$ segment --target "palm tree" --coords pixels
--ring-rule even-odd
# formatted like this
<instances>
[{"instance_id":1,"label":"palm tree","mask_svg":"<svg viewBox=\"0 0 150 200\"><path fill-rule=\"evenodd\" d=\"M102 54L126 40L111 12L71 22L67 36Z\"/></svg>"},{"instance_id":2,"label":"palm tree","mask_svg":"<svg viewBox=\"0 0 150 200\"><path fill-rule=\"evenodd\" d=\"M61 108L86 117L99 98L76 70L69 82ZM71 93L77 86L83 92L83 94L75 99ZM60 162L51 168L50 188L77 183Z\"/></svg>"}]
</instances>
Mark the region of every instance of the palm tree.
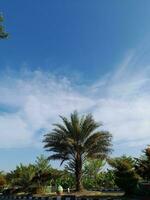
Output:
<instances>
[{"instance_id":1,"label":"palm tree","mask_svg":"<svg viewBox=\"0 0 150 200\"><path fill-rule=\"evenodd\" d=\"M75 175L76 181L76 191L80 191L83 189L81 181L82 177L82 169L85 162L88 157L93 159L98 158L102 159L106 158L111 151L111 141L112 137L110 133L106 131L98 131L97 128L103 124L96 123L91 114L89 114L80 118L76 111L70 115L70 119L65 118L67 117L60 116L62 120L63 124L58 123L54 125L54 129L49 133L44 136L45 137L43 141L45 144L44 148L48 151L53 153L47 158L50 159L57 160L61 160L61 165L64 161L68 161L66 167L73 171Z\"/></svg>"}]
</instances>

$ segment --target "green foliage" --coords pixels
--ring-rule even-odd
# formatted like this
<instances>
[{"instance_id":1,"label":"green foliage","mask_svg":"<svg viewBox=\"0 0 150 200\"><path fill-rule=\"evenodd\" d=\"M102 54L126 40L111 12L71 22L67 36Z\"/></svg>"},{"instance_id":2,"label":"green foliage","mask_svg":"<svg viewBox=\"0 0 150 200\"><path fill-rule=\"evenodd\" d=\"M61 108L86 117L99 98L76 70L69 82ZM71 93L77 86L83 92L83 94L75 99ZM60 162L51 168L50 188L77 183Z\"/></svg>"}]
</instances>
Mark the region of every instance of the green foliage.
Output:
<instances>
[{"instance_id":1,"label":"green foliage","mask_svg":"<svg viewBox=\"0 0 150 200\"><path fill-rule=\"evenodd\" d=\"M88 159L85 163L83 171L84 172L84 176L88 177L92 179L92 178L96 179L97 176L100 172L106 163L104 160L96 159Z\"/></svg>"},{"instance_id":2,"label":"green foliage","mask_svg":"<svg viewBox=\"0 0 150 200\"><path fill-rule=\"evenodd\" d=\"M106 164L105 163L103 160L97 159L88 159L85 164L84 166L83 173L83 184L86 189L99 189L100 187L99 181L101 173L101 171L102 167Z\"/></svg>"},{"instance_id":3,"label":"green foliage","mask_svg":"<svg viewBox=\"0 0 150 200\"><path fill-rule=\"evenodd\" d=\"M18 191L24 191L34 193L44 193L47 186L51 186L52 185L56 187L56 186L61 185L65 188L67 189L68 187L71 188L74 186L74 179L73 175L65 170L64 171L55 169L51 167L47 158L42 155L36 158L35 164L24 165L22 164L16 167L16 169L7 174L7 180L9 183L10 187L18 187L21 189Z\"/></svg>"},{"instance_id":4,"label":"green foliage","mask_svg":"<svg viewBox=\"0 0 150 200\"><path fill-rule=\"evenodd\" d=\"M3 16L1 14L0 16L0 39L3 39L8 37L8 33L6 33L2 24L4 20Z\"/></svg>"},{"instance_id":5,"label":"green foliage","mask_svg":"<svg viewBox=\"0 0 150 200\"><path fill-rule=\"evenodd\" d=\"M99 187L104 189L105 188L115 188L116 187L115 180L115 176L113 171L112 170L108 170L104 172L101 172L98 178L98 182L97 180Z\"/></svg>"},{"instance_id":6,"label":"green foliage","mask_svg":"<svg viewBox=\"0 0 150 200\"><path fill-rule=\"evenodd\" d=\"M125 194L130 194L134 193L137 187L138 182L139 178L139 177L135 171L134 167L135 163L135 162L131 157L123 156L121 157L115 158L111 160L109 160L109 164L114 168L115 182L118 187L122 189L127 193Z\"/></svg>"},{"instance_id":7,"label":"green foliage","mask_svg":"<svg viewBox=\"0 0 150 200\"><path fill-rule=\"evenodd\" d=\"M17 166L15 170L10 172L10 173L7 174L7 179L11 186L17 186L21 187L25 190L27 190L32 184L32 180L35 175L35 166L31 164L27 165L28 166L21 164L18 166Z\"/></svg>"},{"instance_id":8,"label":"green foliage","mask_svg":"<svg viewBox=\"0 0 150 200\"><path fill-rule=\"evenodd\" d=\"M50 166L48 159L43 155L39 155L41 156L38 156L35 162L35 167L37 171L48 172L51 170L51 164Z\"/></svg>"},{"instance_id":9,"label":"green foliage","mask_svg":"<svg viewBox=\"0 0 150 200\"><path fill-rule=\"evenodd\" d=\"M32 181L33 186L37 188L37 192L38 192L42 193L44 190L46 185L50 185L51 183L51 169L52 169L50 164L49 163L49 162L46 157L43 156L45 155L40 155L42 156L37 157L37 159L36 159L34 167L35 167L35 173L31 181Z\"/></svg>"},{"instance_id":10,"label":"green foliage","mask_svg":"<svg viewBox=\"0 0 150 200\"><path fill-rule=\"evenodd\" d=\"M0 172L0 191L7 185L6 176L3 172Z\"/></svg>"},{"instance_id":11,"label":"green foliage","mask_svg":"<svg viewBox=\"0 0 150 200\"><path fill-rule=\"evenodd\" d=\"M53 153L49 157L49 159L55 159L61 160L61 165L64 161L68 161L66 166L68 170L74 172L76 179L76 190L78 191L82 189L81 179L82 177L82 169L85 162L89 158L98 158L102 159L106 158L111 151L111 139L112 137L110 133L106 131L96 131L101 125L95 121L91 115L84 116L80 118L77 112L75 112L70 116L70 120L62 116L61 117L63 124L54 124L55 128L49 133L45 135L44 141L46 150Z\"/></svg>"},{"instance_id":12,"label":"green foliage","mask_svg":"<svg viewBox=\"0 0 150 200\"><path fill-rule=\"evenodd\" d=\"M135 166L136 172L144 179L142 180L150 181L150 147L146 148L144 151L144 155L139 158L136 159L136 163Z\"/></svg>"},{"instance_id":13,"label":"green foliage","mask_svg":"<svg viewBox=\"0 0 150 200\"><path fill-rule=\"evenodd\" d=\"M102 171L103 168L106 162L101 160L95 159L97 160L93 159L95 160L88 160L88 161L84 167L84 171L83 182L85 188L89 190L99 190L105 188L113 188L115 187L114 174L112 170Z\"/></svg>"},{"instance_id":14,"label":"green foliage","mask_svg":"<svg viewBox=\"0 0 150 200\"><path fill-rule=\"evenodd\" d=\"M65 170L63 171L62 171L60 176L58 177L57 178L55 182L55 183L58 188L58 185L60 185L65 189L70 188L70 189L75 187L75 178L73 174Z\"/></svg>"},{"instance_id":15,"label":"green foliage","mask_svg":"<svg viewBox=\"0 0 150 200\"><path fill-rule=\"evenodd\" d=\"M33 164L25 165L21 164L18 166L17 166L15 170L7 174L7 181L8 181L10 186L14 186L21 187L23 191L28 191L32 188L35 188L42 189L45 185L50 184L51 178L51 166L49 165L49 161L42 155L38 157L34 165Z\"/></svg>"}]
</instances>

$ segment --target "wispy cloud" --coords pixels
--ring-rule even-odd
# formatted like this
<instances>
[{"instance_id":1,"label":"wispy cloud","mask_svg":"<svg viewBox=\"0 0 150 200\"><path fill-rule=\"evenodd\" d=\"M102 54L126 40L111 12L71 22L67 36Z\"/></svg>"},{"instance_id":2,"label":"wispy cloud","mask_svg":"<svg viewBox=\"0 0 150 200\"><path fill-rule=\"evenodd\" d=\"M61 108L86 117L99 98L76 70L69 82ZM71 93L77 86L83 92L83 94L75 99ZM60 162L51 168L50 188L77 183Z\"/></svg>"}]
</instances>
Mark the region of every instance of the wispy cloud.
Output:
<instances>
[{"instance_id":1,"label":"wispy cloud","mask_svg":"<svg viewBox=\"0 0 150 200\"><path fill-rule=\"evenodd\" d=\"M114 137L114 141L120 141L121 145L125 143L127 147L136 146L136 147L140 146L142 147L150 143L150 139L149 135L150 131L150 108L149 104L150 100L150 65L138 65L138 59L136 54L130 53L127 58L123 62L123 63L119 65L117 69L107 77L107 81L103 84L103 88L105 91L105 96L99 99L99 103L95 107L94 115L95 115L97 119L102 116L104 123L105 127L106 127L113 133ZM97 88L97 93L100 91L98 86Z\"/></svg>"},{"instance_id":2,"label":"wispy cloud","mask_svg":"<svg viewBox=\"0 0 150 200\"><path fill-rule=\"evenodd\" d=\"M150 100L150 69L149 65L142 66L138 66L137 56L134 52L130 52L126 59L112 72L111 72L101 79L96 81L92 86L75 87L69 79L56 76L50 73L46 73L41 70L32 72L28 71L22 71L18 77L13 73L6 73L0 81L0 134L1 138L0 142L0 146L4 148L36 145L40 144L42 135L42 130L47 131L51 129L51 124L56 121L59 120L58 115L62 114L67 115L74 110L77 110L82 113L92 112L97 121L103 121L104 125L103 129L109 130L113 135L115 144L120 146L124 144L128 147L142 147L150 142L150 108L149 104Z\"/></svg>"},{"instance_id":3,"label":"wispy cloud","mask_svg":"<svg viewBox=\"0 0 150 200\"><path fill-rule=\"evenodd\" d=\"M0 92L1 96L0 101L1 108L0 121L0 137L1 135L0 147L17 147L29 145L34 145L39 141L40 137L39 131L43 129L49 130L52 123L58 120L58 115L62 114L66 115L75 109L80 111L88 109L89 107L93 105L93 101L74 89L69 81L65 78L59 78L41 71L36 71L34 72L23 73L18 77L13 76L10 74L8 75L6 74L1 81L0 88ZM7 108L5 111L4 107Z\"/></svg>"}]
</instances>

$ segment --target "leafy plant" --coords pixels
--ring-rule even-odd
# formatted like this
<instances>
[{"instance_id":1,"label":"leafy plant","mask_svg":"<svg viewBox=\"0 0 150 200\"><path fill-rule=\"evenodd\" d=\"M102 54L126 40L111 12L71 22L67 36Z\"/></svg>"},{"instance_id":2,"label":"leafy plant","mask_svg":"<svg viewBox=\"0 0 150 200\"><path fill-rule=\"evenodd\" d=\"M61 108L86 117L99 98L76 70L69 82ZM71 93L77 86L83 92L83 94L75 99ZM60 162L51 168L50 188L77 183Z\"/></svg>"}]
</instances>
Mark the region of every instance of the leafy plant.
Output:
<instances>
[{"instance_id":1,"label":"leafy plant","mask_svg":"<svg viewBox=\"0 0 150 200\"><path fill-rule=\"evenodd\" d=\"M130 157L125 156L121 156L123 157L120 157L109 160L109 164L114 168L115 182L118 187L124 190L126 194L130 194L134 193L137 187L138 182L139 178L139 177L136 172L134 167L135 165L135 160Z\"/></svg>"},{"instance_id":2,"label":"leafy plant","mask_svg":"<svg viewBox=\"0 0 150 200\"><path fill-rule=\"evenodd\" d=\"M150 181L150 147L147 147L144 151L144 156L143 154L140 158L136 158L135 168L137 173L144 179L142 180Z\"/></svg>"}]
</instances>

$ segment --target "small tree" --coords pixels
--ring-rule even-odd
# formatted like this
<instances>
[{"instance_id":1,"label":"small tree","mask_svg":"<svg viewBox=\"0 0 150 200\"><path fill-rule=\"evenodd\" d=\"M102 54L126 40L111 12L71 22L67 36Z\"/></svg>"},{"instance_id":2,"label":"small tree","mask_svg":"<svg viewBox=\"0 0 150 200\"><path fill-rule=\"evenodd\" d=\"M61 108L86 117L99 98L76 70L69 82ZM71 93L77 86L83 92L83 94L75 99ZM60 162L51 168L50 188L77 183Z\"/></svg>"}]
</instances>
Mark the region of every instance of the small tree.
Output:
<instances>
[{"instance_id":1,"label":"small tree","mask_svg":"<svg viewBox=\"0 0 150 200\"><path fill-rule=\"evenodd\" d=\"M37 171L48 172L51 170L51 164L50 166L48 159L43 155L41 155L37 157L35 163L35 167Z\"/></svg>"},{"instance_id":2,"label":"small tree","mask_svg":"<svg viewBox=\"0 0 150 200\"><path fill-rule=\"evenodd\" d=\"M115 182L118 187L124 190L126 194L130 194L134 193L135 189L136 189L139 178L139 177L135 171L134 164L135 166L135 162L131 157L123 156L122 157L116 158L109 160L109 164L114 168Z\"/></svg>"},{"instance_id":3,"label":"small tree","mask_svg":"<svg viewBox=\"0 0 150 200\"><path fill-rule=\"evenodd\" d=\"M101 188L112 188L116 187L115 180L114 171L112 170L106 170L108 171L101 172L99 175L98 180L98 184L99 184Z\"/></svg>"},{"instance_id":4,"label":"small tree","mask_svg":"<svg viewBox=\"0 0 150 200\"><path fill-rule=\"evenodd\" d=\"M75 179L74 174L71 174L73 173L66 171L68 170L62 170L64 171L60 171L60 174L55 181L56 186L61 185L64 189L71 188L73 189L75 186Z\"/></svg>"},{"instance_id":5,"label":"small tree","mask_svg":"<svg viewBox=\"0 0 150 200\"><path fill-rule=\"evenodd\" d=\"M6 179L6 175L2 172L0 172L0 190L2 190L7 183Z\"/></svg>"},{"instance_id":6,"label":"small tree","mask_svg":"<svg viewBox=\"0 0 150 200\"><path fill-rule=\"evenodd\" d=\"M37 191L35 191L39 193L44 192L44 186L47 186L45 185L50 184L51 180L51 170L52 168L47 159L44 155L42 155L38 157L37 158L35 162L35 174L32 180L33 184L37 187Z\"/></svg>"},{"instance_id":7,"label":"small tree","mask_svg":"<svg viewBox=\"0 0 150 200\"><path fill-rule=\"evenodd\" d=\"M4 39L8 37L8 33L5 32L4 27L2 24L2 23L4 20L3 16L1 14L0 16L0 39Z\"/></svg>"},{"instance_id":8,"label":"small tree","mask_svg":"<svg viewBox=\"0 0 150 200\"><path fill-rule=\"evenodd\" d=\"M99 189L99 180L101 175L101 171L105 164L105 161L98 159L88 159L84 166L83 171L83 184L86 189Z\"/></svg>"},{"instance_id":9,"label":"small tree","mask_svg":"<svg viewBox=\"0 0 150 200\"><path fill-rule=\"evenodd\" d=\"M149 146L142 152L144 152L144 156L143 154L140 158L136 158L136 162L135 167L136 171L143 179L144 180L150 181L150 146Z\"/></svg>"},{"instance_id":10,"label":"small tree","mask_svg":"<svg viewBox=\"0 0 150 200\"><path fill-rule=\"evenodd\" d=\"M19 186L24 190L26 191L27 190L32 186L32 180L35 175L35 169L34 165L31 164L27 165L19 164L21 165L17 166L15 170L10 172L10 173L7 174L7 179L9 182L11 186Z\"/></svg>"}]
</instances>

